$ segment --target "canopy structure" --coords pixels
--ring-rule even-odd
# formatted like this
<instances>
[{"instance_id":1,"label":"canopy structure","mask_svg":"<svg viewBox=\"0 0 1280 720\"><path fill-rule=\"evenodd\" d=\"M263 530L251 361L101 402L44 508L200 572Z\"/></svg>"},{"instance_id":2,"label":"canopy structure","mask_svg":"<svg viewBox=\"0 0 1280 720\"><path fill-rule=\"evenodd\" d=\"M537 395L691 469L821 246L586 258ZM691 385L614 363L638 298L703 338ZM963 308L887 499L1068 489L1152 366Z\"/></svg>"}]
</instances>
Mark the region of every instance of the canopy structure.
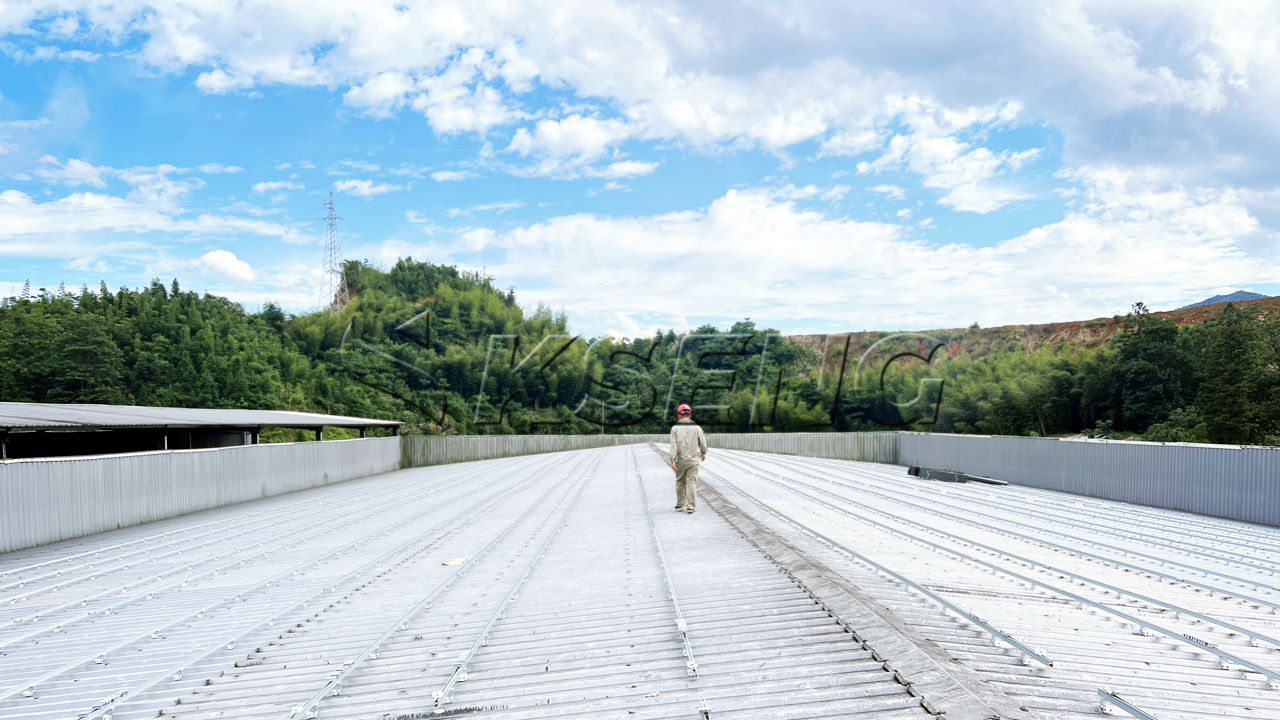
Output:
<instances>
[{"instance_id":1,"label":"canopy structure","mask_svg":"<svg viewBox=\"0 0 1280 720\"><path fill-rule=\"evenodd\" d=\"M397 434L402 423L395 421L279 410L216 409L80 404L61 404L0 402L0 454L7 458L102 454L170 449L187 449L256 444L263 427L295 428L314 431L316 440L322 439L324 427L358 429L362 438L370 428L386 428Z\"/></svg>"}]
</instances>

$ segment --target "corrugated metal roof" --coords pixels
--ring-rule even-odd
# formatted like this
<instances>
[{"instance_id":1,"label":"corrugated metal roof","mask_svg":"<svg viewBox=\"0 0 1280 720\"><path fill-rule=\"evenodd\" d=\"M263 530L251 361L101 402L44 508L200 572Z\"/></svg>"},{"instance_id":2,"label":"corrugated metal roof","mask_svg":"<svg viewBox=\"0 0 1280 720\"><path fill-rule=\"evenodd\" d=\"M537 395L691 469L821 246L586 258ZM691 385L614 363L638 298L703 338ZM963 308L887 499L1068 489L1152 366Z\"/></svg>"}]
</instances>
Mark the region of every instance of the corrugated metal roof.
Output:
<instances>
[{"instance_id":1,"label":"corrugated metal roof","mask_svg":"<svg viewBox=\"0 0 1280 720\"><path fill-rule=\"evenodd\" d=\"M1268 687L1280 673L1280 583L1280 529L1015 486L929 482L907 476L902 467L725 451L710 470L710 483L748 511L764 517L948 651L1043 718L1075 718L1099 715L1103 689L1159 719L1280 717L1280 691ZM1020 660L1019 653L976 624L874 566L886 567L1049 657L1052 667Z\"/></svg>"},{"instance_id":2,"label":"corrugated metal roof","mask_svg":"<svg viewBox=\"0 0 1280 720\"><path fill-rule=\"evenodd\" d=\"M671 512L672 478L662 459L641 445L541 455L407 470L0 556L0 718L190 718L422 718L464 713L506 718L706 718L923 717L942 709L948 719L1099 717L1102 689L1160 719L1280 717L1280 691L1268 689L1264 671L1278 671L1280 530L1023 488L925 482L891 466L714 450L702 470L706 489L695 515ZM1030 661L970 617L1039 652L1052 666Z\"/></svg>"},{"instance_id":3,"label":"corrugated metal roof","mask_svg":"<svg viewBox=\"0 0 1280 720\"><path fill-rule=\"evenodd\" d=\"M576 717L903 718L929 716L930 682L912 687L890 642L862 639L792 576L706 507L692 515L671 511L672 477L660 458L642 445L451 465L403 471L0 557L0 717L45 718L176 715L193 718L410 717L482 712L506 718Z\"/></svg>"},{"instance_id":4,"label":"corrugated metal roof","mask_svg":"<svg viewBox=\"0 0 1280 720\"><path fill-rule=\"evenodd\" d=\"M160 427L184 428L203 427L253 427L264 426L287 427L352 427L399 426L401 422L289 411L230 409L211 409L83 404L58 404L2 402L0 406L0 429L15 430L91 428L98 429Z\"/></svg>"}]
</instances>

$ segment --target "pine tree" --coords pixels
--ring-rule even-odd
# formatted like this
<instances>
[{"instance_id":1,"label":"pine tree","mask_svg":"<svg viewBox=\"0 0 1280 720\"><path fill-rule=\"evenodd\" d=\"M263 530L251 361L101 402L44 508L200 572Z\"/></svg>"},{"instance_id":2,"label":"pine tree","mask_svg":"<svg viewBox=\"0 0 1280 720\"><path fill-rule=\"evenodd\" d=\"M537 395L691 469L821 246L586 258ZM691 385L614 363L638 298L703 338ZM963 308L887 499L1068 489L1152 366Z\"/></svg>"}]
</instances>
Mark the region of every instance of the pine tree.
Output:
<instances>
[{"instance_id":1,"label":"pine tree","mask_svg":"<svg viewBox=\"0 0 1280 720\"><path fill-rule=\"evenodd\" d=\"M1211 442L1248 444L1262 440L1258 436L1257 409L1252 398L1259 379L1259 342L1257 320L1229 303L1221 314L1205 359L1204 377L1196 400L1196 404L1206 423Z\"/></svg>"}]
</instances>

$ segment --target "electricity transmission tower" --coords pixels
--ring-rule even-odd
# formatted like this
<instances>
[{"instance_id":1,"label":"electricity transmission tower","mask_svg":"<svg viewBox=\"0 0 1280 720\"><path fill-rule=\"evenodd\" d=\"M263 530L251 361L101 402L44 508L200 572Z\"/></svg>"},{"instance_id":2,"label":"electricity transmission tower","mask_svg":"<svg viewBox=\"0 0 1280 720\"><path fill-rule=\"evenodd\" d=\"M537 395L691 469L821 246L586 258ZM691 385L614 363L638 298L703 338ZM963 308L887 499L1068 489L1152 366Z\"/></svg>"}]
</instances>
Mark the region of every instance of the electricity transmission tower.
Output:
<instances>
[{"instance_id":1,"label":"electricity transmission tower","mask_svg":"<svg viewBox=\"0 0 1280 720\"><path fill-rule=\"evenodd\" d=\"M344 274L342 254L338 235L337 222L341 218L336 215L332 191L325 205L328 214L323 218L327 224L325 253L321 279L320 306L325 309L336 310L345 307L349 300L349 293Z\"/></svg>"}]
</instances>

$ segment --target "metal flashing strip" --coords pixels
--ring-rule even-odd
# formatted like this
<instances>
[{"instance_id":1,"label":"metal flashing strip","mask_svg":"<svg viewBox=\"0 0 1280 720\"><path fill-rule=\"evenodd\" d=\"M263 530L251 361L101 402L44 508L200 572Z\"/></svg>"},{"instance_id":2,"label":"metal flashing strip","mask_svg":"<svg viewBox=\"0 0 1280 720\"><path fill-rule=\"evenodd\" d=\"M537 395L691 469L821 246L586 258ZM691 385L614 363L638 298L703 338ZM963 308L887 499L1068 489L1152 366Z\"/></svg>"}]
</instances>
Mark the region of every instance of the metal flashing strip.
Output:
<instances>
[{"instance_id":1,"label":"metal flashing strip","mask_svg":"<svg viewBox=\"0 0 1280 720\"><path fill-rule=\"evenodd\" d=\"M676 626L682 641L684 654L687 659L686 666L688 675L696 678L698 674L698 667L688 635L688 625L681 612L676 591L653 517L646 491L633 450L628 451L629 458L635 465L635 470L641 490L641 498L657 552L665 583L675 612Z\"/></svg>"},{"instance_id":2,"label":"metal flashing strip","mask_svg":"<svg viewBox=\"0 0 1280 720\"><path fill-rule=\"evenodd\" d=\"M983 628L993 636L1007 643L1022 654L1024 664L1031 658L1046 666L1052 666L1054 662L1041 652L1030 647L967 610L942 597L925 587L814 529L809 527L762 501L722 476L709 472L734 490L785 521L818 539L894 578L904 584Z\"/></svg>"},{"instance_id":3,"label":"metal flashing strip","mask_svg":"<svg viewBox=\"0 0 1280 720\"><path fill-rule=\"evenodd\" d=\"M1098 609L1120 618L1138 627L1153 631L1182 642L1187 642L1186 634L1172 630L1035 578L1030 577L968 554L910 534L903 531L845 510L812 495L769 479L758 476L765 480L847 516L867 523L976 564L984 566L1008 576ZM1214 645L1204 644L1204 649L1217 656L1224 670L1227 662L1245 667L1266 677L1270 688L1280 690L1280 673L1226 651ZM788 520L798 527L802 527L799 522ZM833 542L824 536L820 536L827 542ZM817 535L815 531L806 529L809 533ZM1043 567L1049 567L1042 563L1035 563ZM761 502L762 507L771 507ZM858 503L839 498L847 502ZM853 552L841 546L847 552ZM1001 552L1004 556L1010 553Z\"/></svg>"}]
</instances>

